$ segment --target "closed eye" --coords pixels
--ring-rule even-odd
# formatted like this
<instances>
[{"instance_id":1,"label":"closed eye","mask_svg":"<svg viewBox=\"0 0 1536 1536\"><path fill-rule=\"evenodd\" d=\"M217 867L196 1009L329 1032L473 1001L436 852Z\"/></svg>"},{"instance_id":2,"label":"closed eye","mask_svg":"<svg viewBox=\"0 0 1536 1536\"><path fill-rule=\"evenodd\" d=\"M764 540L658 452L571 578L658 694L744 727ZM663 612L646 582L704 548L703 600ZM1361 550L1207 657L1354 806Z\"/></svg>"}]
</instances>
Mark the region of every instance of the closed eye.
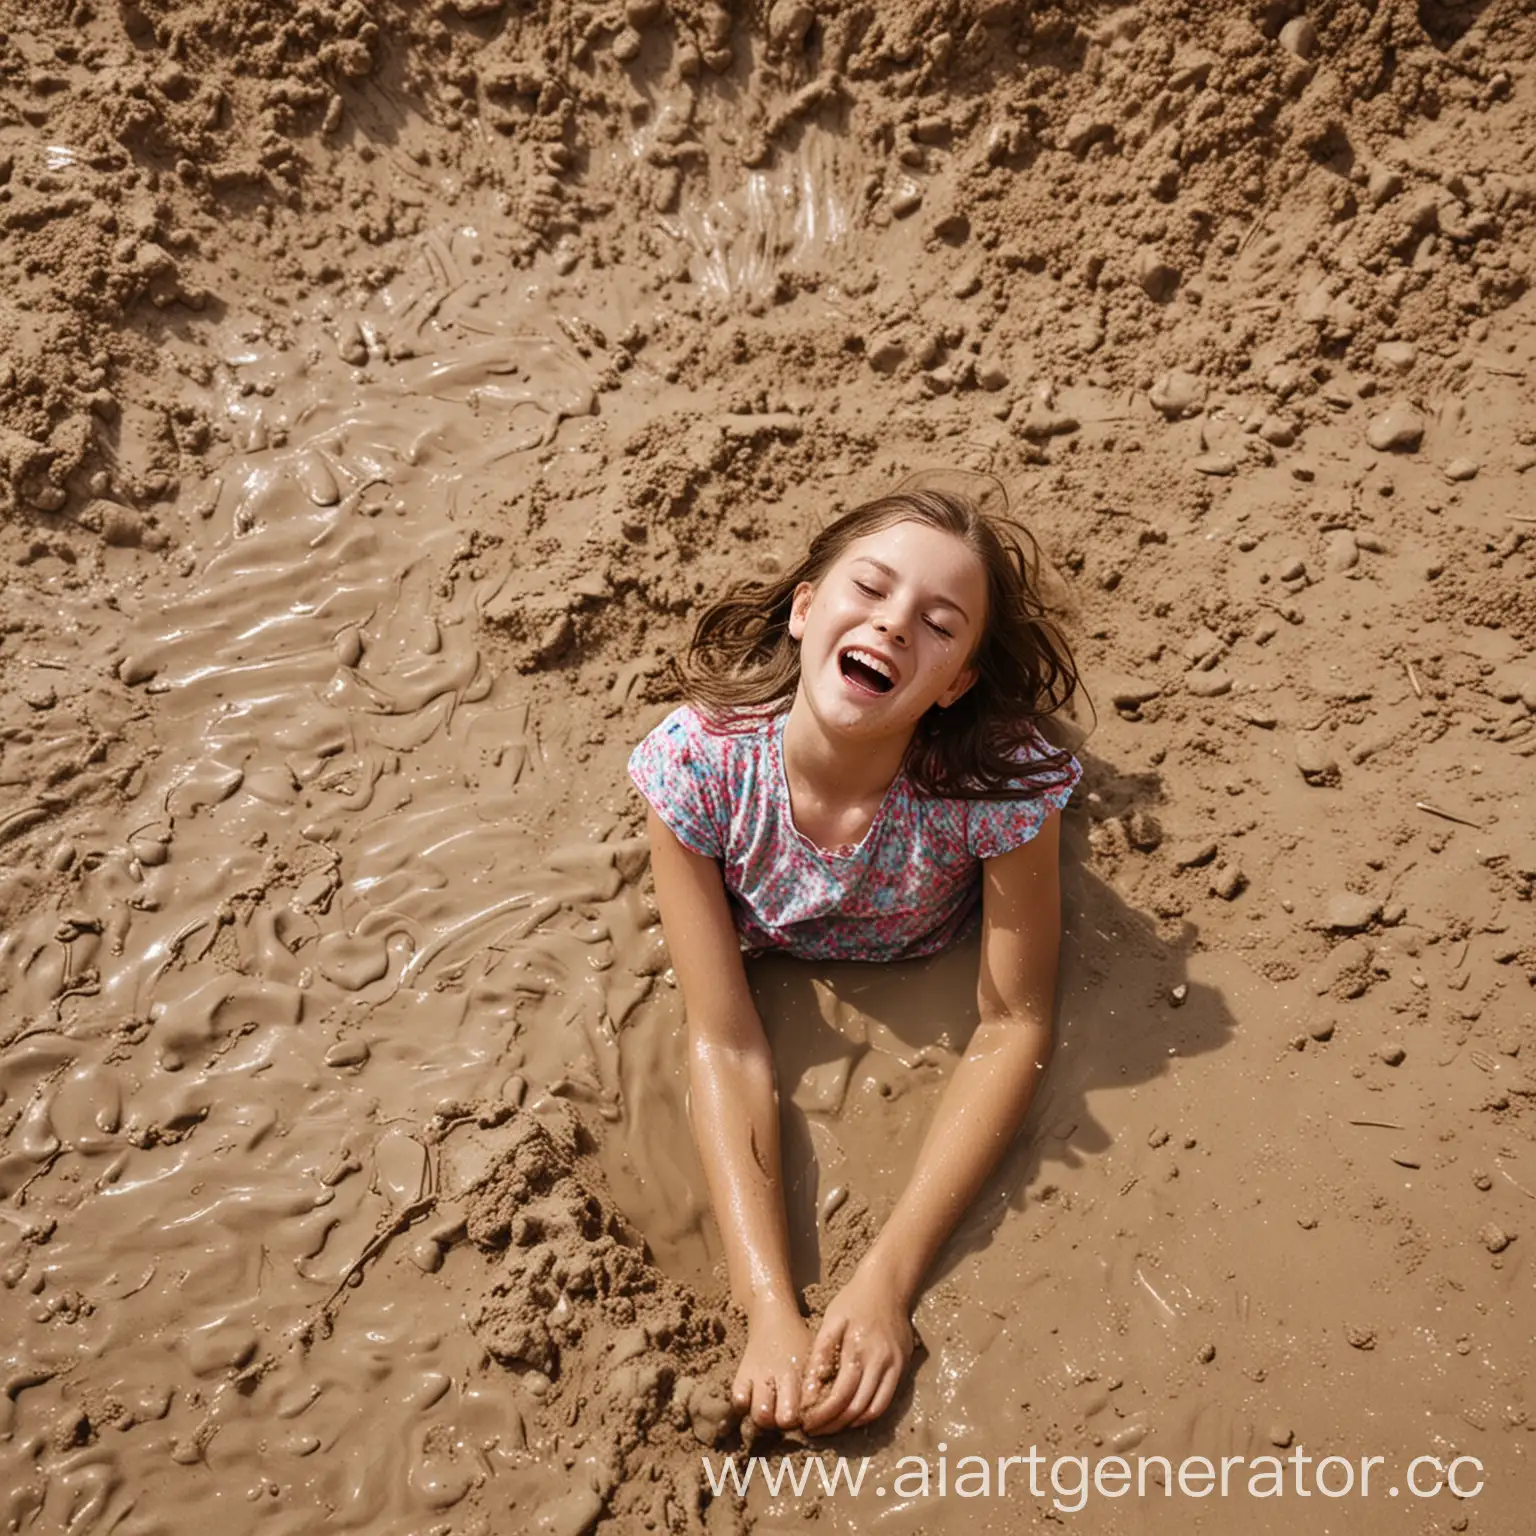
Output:
<instances>
[{"instance_id":1,"label":"closed eye","mask_svg":"<svg viewBox=\"0 0 1536 1536\"><path fill-rule=\"evenodd\" d=\"M863 594L869 597L876 598L881 595L878 591L865 583L854 578L854 583L858 590Z\"/></svg>"},{"instance_id":2,"label":"closed eye","mask_svg":"<svg viewBox=\"0 0 1536 1536\"><path fill-rule=\"evenodd\" d=\"M926 620L932 630L942 637L947 638L953 637L950 631L931 619Z\"/></svg>"}]
</instances>

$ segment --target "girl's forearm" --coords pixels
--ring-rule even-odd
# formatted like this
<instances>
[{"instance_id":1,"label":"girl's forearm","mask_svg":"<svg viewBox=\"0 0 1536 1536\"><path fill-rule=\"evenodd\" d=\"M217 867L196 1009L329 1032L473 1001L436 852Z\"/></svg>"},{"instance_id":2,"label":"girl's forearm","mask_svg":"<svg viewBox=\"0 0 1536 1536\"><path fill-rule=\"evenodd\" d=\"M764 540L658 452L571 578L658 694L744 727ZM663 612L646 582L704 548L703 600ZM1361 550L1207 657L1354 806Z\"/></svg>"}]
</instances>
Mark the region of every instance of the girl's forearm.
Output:
<instances>
[{"instance_id":1,"label":"girl's forearm","mask_svg":"<svg viewBox=\"0 0 1536 1536\"><path fill-rule=\"evenodd\" d=\"M923 1142L911 1180L863 1263L883 1272L910 1306L937 1253L1010 1144L1026 1114L1051 1053L1049 1025L999 1020L979 1025L938 1106Z\"/></svg>"},{"instance_id":2,"label":"girl's forearm","mask_svg":"<svg viewBox=\"0 0 1536 1536\"><path fill-rule=\"evenodd\" d=\"M792 1281L781 1167L778 1101L769 1051L743 1050L695 1042L690 1054L691 1116L717 1224L722 1236L733 1293L749 1314L764 1306L796 1305Z\"/></svg>"}]
</instances>

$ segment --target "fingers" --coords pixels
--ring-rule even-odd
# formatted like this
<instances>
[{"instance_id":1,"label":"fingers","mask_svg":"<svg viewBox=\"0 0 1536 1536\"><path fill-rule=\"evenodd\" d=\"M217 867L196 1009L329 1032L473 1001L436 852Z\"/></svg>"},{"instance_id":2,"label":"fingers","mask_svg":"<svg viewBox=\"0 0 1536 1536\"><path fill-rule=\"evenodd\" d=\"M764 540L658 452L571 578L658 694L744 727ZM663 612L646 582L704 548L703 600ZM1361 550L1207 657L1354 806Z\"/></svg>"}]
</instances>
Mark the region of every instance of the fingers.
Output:
<instances>
[{"instance_id":1,"label":"fingers","mask_svg":"<svg viewBox=\"0 0 1536 1536\"><path fill-rule=\"evenodd\" d=\"M890 1406L901 1380L902 1368L898 1363L889 1367L880 1378L878 1386L870 1402L851 1422L851 1427L861 1427L880 1418Z\"/></svg>"},{"instance_id":2,"label":"fingers","mask_svg":"<svg viewBox=\"0 0 1536 1536\"><path fill-rule=\"evenodd\" d=\"M813 1400L834 1379L838 1371L847 1325L847 1319L836 1315L826 1318L816 1336L806 1371L807 1400Z\"/></svg>"},{"instance_id":3,"label":"fingers","mask_svg":"<svg viewBox=\"0 0 1536 1536\"><path fill-rule=\"evenodd\" d=\"M801 1384L798 1371L791 1367L782 1373L776 1387L776 1400L777 1404L775 1421L779 1429L786 1430L796 1427L800 1423L801 1413Z\"/></svg>"},{"instance_id":4,"label":"fingers","mask_svg":"<svg viewBox=\"0 0 1536 1536\"><path fill-rule=\"evenodd\" d=\"M777 1401L777 1385L775 1379L770 1375L757 1382L752 1401L751 1417L759 1427L766 1428L774 1426Z\"/></svg>"},{"instance_id":5,"label":"fingers","mask_svg":"<svg viewBox=\"0 0 1536 1536\"><path fill-rule=\"evenodd\" d=\"M838 1426L858 1390L865 1370L862 1363L850 1349L844 1354L838 1374L827 1390L814 1401L804 1418L804 1427L812 1434L831 1433Z\"/></svg>"},{"instance_id":6,"label":"fingers","mask_svg":"<svg viewBox=\"0 0 1536 1536\"><path fill-rule=\"evenodd\" d=\"M760 1381L739 1373L732 1390L732 1402L736 1413L750 1417L761 1428L778 1427L781 1431L793 1428L800 1424L802 1387L798 1371L791 1367L774 1374L765 1374Z\"/></svg>"}]
</instances>

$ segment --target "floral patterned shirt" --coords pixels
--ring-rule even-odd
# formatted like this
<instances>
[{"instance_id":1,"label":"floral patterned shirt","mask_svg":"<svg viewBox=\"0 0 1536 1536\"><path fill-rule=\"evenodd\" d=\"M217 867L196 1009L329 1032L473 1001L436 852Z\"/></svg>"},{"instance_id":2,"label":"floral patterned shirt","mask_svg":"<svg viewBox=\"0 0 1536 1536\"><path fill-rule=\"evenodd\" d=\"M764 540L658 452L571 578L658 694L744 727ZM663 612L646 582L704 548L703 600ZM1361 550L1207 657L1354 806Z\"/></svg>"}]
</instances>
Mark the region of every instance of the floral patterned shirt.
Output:
<instances>
[{"instance_id":1,"label":"floral patterned shirt","mask_svg":"<svg viewBox=\"0 0 1536 1536\"><path fill-rule=\"evenodd\" d=\"M742 946L747 952L782 952L810 959L892 960L937 953L962 935L978 915L981 861L1007 852L1034 838L1049 812L1065 805L1082 771L1072 758L1069 783L1019 800L981 800L920 795L902 772L892 783L863 840L854 847L826 850L802 834L794 823L781 751L787 712L735 731L711 729L692 707L677 708L633 750L628 771L640 792L684 845L720 862ZM1050 751L1037 737L1038 748L1020 761L1033 761Z\"/></svg>"}]
</instances>

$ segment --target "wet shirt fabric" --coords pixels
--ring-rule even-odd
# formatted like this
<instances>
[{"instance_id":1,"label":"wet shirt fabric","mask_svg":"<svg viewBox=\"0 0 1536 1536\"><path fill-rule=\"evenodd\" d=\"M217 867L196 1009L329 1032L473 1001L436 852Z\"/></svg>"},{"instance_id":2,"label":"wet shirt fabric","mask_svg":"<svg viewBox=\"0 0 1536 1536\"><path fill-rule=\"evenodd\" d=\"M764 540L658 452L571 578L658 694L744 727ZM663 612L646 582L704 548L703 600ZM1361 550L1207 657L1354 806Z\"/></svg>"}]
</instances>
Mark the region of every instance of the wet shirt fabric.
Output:
<instances>
[{"instance_id":1,"label":"wet shirt fabric","mask_svg":"<svg viewBox=\"0 0 1536 1536\"><path fill-rule=\"evenodd\" d=\"M711 729L690 706L675 710L638 745L628 767L638 789L682 844L721 863L742 947L749 952L780 952L810 959L884 961L933 954L963 935L978 912L981 888L981 861L1007 852L1033 839L1050 811L1064 806L1082 772L1073 758L1068 783L1025 800L972 800L919 795L903 772L895 779L861 843L837 850L823 849L800 832L793 820L782 754L785 713L744 730ZM1049 754L1041 740L1026 762Z\"/></svg>"}]
</instances>

